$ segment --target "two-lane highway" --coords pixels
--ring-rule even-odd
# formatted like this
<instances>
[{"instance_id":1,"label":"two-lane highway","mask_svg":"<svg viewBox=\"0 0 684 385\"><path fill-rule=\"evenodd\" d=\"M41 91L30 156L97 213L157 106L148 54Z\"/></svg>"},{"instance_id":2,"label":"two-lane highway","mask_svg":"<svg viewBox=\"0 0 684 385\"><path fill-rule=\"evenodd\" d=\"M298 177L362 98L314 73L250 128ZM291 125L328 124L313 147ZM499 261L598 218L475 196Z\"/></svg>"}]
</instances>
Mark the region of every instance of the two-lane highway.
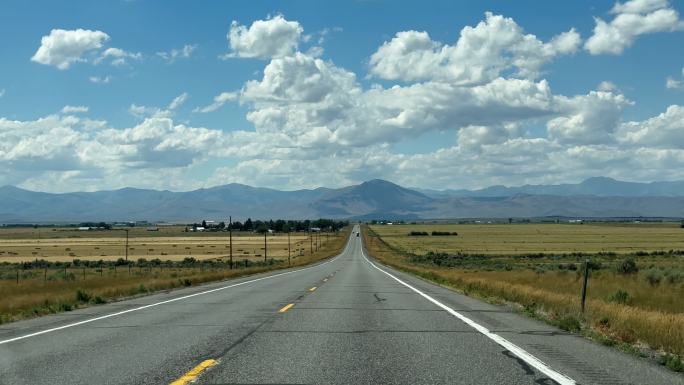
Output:
<instances>
[{"instance_id":1,"label":"two-lane highway","mask_svg":"<svg viewBox=\"0 0 684 385\"><path fill-rule=\"evenodd\" d=\"M456 383L467 384L624 384L684 384L682 377L645 362L512 313L508 309L484 303L373 263L362 249L361 238L352 235L343 253L327 262L305 268L215 283L1 326L0 331L0 384L159 384L196 382L206 384L344 384L351 383L384 384Z\"/></svg>"}]
</instances>

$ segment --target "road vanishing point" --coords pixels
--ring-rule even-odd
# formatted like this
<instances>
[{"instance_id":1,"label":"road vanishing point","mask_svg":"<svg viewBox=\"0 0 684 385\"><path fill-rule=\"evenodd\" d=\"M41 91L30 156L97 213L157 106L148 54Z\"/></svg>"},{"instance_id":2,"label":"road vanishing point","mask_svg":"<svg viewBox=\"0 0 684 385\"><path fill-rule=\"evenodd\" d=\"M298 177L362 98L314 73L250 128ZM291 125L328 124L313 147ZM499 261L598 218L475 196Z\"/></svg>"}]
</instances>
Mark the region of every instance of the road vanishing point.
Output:
<instances>
[{"instance_id":1,"label":"road vanishing point","mask_svg":"<svg viewBox=\"0 0 684 385\"><path fill-rule=\"evenodd\" d=\"M223 281L7 324L0 327L0 384L434 384L684 384L684 377L654 364L517 314L507 307L485 303L379 264L363 249L362 238L352 235L341 255L315 265Z\"/></svg>"}]
</instances>

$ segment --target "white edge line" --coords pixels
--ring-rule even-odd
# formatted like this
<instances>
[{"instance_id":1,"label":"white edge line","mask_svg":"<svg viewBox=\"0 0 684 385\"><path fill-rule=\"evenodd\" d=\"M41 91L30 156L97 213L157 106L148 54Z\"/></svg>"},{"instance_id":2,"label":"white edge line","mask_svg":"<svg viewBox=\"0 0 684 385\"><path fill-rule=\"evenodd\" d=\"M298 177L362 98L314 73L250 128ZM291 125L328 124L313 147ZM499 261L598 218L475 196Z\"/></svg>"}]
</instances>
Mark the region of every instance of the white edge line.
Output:
<instances>
[{"instance_id":1,"label":"white edge line","mask_svg":"<svg viewBox=\"0 0 684 385\"><path fill-rule=\"evenodd\" d=\"M398 282L412 290L426 299L462 321L509 351L521 359L561 385L576 385L575 381L567 376L552 369L546 364L531 354L503 337L488 330L488 329L442 303L377 266L369 260L366 256L362 245L361 250L362 256L371 266L392 278Z\"/></svg>"},{"instance_id":2,"label":"white edge line","mask_svg":"<svg viewBox=\"0 0 684 385\"><path fill-rule=\"evenodd\" d=\"M142 306L85 320L65 325L32 333L0 341L0 345L56 331L81 325L121 315L132 312L141 310L190 298L231 288L259 281L273 278L285 275L296 273L323 266L329 263L333 262L346 253L351 243L349 240L343 251L331 260L312 266L268 276L217 288L175 298Z\"/></svg>"}]
</instances>

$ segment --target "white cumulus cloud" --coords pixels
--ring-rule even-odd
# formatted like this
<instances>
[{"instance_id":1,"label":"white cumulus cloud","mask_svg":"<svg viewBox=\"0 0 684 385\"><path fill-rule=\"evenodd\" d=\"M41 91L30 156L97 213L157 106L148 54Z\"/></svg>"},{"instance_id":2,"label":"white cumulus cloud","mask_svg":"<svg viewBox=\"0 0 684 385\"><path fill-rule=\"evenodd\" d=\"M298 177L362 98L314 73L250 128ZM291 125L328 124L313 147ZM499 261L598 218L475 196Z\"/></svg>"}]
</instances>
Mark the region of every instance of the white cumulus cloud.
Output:
<instances>
[{"instance_id":1,"label":"white cumulus cloud","mask_svg":"<svg viewBox=\"0 0 684 385\"><path fill-rule=\"evenodd\" d=\"M595 18L596 25L592 36L585 42L585 47L592 55L607 54L621 54L624 50L632 45L638 36L646 34L661 32L672 32L684 29L684 21L680 20L678 11L671 7L667 0L631 0L624 3L617 2L611 10L611 14L615 15L612 21L607 22L600 18Z\"/></svg>"},{"instance_id":2,"label":"white cumulus cloud","mask_svg":"<svg viewBox=\"0 0 684 385\"><path fill-rule=\"evenodd\" d=\"M558 56L572 54L577 50L581 42L579 34L573 29L556 36L546 43L541 41L531 34L525 34L522 28L512 19L486 12L484 20L474 27L466 26L461 30L459 38L454 45L443 44L432 40L427 32L407 31L397 33L393 39L383 44L370 58L370 73L376 77L392 80L417 81L432 80L448 81L460 84L473 84L487 82L500 76L507 71L513 71L515 75L526 78L534 78L539 75L541 67Z\"/></svg>"},{"instance_id":3,"label":"white cumulus cloud","mask_svg":"<svg viewBox=\"0 0 684 385\"><path fill-rule=\"evenodd\" d=\"M249 28L239 24L236 20L232 22L230 30L227 36L232 52L224 57L255 58L265 59L275 57L281 57L290 54L296 50L302 35L303 29L299 23L295 21L288 21L281 14L277 16L263 20L254 21Z\"/></svg>"},{"instance_id":4,"label":"white cumulus cloud","mask_svg":"<svg viewBox=\"0 0 684 385\"><path fill-rule=\"evenodd\" d=\"M31 59L33 61L41 64L54 66L61 70L67 70L74 62L85 61L83 55L90 51L100 49L107 40L109 40L109 35L101 31L86 30L82 29L73 30L53 29L50 34L42 37L40 46Z\"/></svg>"}]
</instances>

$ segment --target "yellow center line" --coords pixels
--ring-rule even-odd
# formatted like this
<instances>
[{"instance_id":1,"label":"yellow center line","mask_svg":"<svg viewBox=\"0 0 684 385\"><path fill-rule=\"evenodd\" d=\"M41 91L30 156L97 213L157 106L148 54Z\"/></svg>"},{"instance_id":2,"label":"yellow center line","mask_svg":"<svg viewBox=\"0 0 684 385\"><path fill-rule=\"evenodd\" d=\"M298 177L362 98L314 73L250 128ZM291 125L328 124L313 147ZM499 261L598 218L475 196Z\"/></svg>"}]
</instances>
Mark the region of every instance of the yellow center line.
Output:
<instances>
[{"instance_id":1,"label":"yellow center line","mask_svg":"<svg viewBox=\"0 0 684 385\"><path fill-rule=\"evenodd\" d=\"M325 278L323 280L324 282L328 282L326 281L329 279Z\"/></svg>"},{"instance_id":2,"label":"yellow center line","mask_svg":"<svg viewBox=\"0 0 684 385\"><path fill-rule=\"evenodd\" d=\"M288 311L288 310L294 306L294 303L290 303L279 310L279 313L283 313Z\"/></svg>"},{"instance_id":3,"label":"yellow center line","mask_svg":"<svg viewBox=\"0 0 684 385\"><path fill-rule=\"evenodd\" d=\"M219 362L213 359L209 359L204 361L186 373L181 377L169 385L185 385L194 380L205 370L210 367L218 363Z\"/></svg>"},{"instance_id":4,"label":"yellow center line","mask_svg":"<svg viewBox=\"0 0 684 385\"><path fill-rule=\"evenodd\" d=\"M314 291L318 288L314 286L315 287L310 288L309 291L313 292Z\"/></svg>"}]
</instances>

